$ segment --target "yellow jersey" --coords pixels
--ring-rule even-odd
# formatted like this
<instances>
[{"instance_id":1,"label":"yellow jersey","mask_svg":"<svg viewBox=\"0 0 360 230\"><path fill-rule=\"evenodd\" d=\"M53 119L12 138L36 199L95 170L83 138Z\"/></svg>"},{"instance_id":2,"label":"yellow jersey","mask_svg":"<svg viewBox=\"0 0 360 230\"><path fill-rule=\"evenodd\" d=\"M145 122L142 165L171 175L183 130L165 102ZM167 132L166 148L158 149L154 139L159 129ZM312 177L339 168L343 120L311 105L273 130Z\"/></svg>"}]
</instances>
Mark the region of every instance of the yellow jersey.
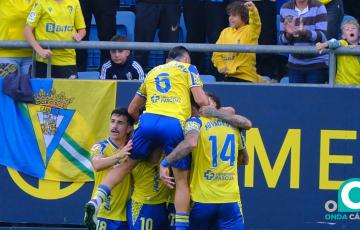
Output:
<instances>
[{"instance_id":1,"label":"yellow jersey","mask_svg":"<svg viewBox=\"0 0 360 230\"><path fill-rule=\"evenodd\" d=\"M191 106L190 97L191 93L190 89L193 87L202 87L202 83L199 77L199 73L194 65L189 64L176 61L172 61L156 67L150 71L137 92L137 94L146 98L146 109L143 113L150 113L172 117L185 122L191 115Z\"/></svg>"},{"instance_id":2,"label":"yellow jersey","mask_svg":"<svg viewBox=\"0 0 360 230\"><path fill-rule=\"evenodd\" d=\"M360 56L352 55L337 55L337 67L336 80L336 84L349 85L360 85ZM341 47L345 47L349 44L344 40L340 40Z\"/></svg>"},{"instance_id":3,"label":"yellow jersey","mask_svg":"<svg viewBox=\"0 0 360 230\"><path fill-rule=\"evenodd\" d=\"M198 130L200 133L197 145L192 152L192 164L190 182L191 199L196 202L207 203L225 203L240 202L240 196L238 182L238 174L237 165L238 151L246 147L238 129L223 121L216 118L193 117L187 120L185 128L185 134L191 130Z\"/></svg>"},{"instance_id":4,"label":"yellow jersey","mask_svg":"<svg viewBox=\"0 0 360 230\"><path fill-rule=\"evenodd\" d=\"M133 200L145 204L159 204L164 203L168 201L170 196L171 190L165 186L165 184L161 182L159 174L159 164L154 164L146 161L142 161L132 170L131 174L133 183L133 192L131 198Z\"/></svg>"},{"instance_id":5,"label":"yellow jersey","mask_svg":"<svg viewBox=\"0 0 360 230\"><path fill-rule=\"evenodd\" d=\"M257 74L256 65L256 57L255 53L226 52L213 52L212 61L215 67L219 70L227 67L227 76L241 79L252 82L263 82L262 77ZM257 9L254 7L249 10L249 24L248 24L236 29L231 27L225 28L221 33L216 43L216 44L247 45L257 45L261 30L261 23L259 14Z\"/></svg>"},{"instance_id":6,"label":"yellow jersey","mask_svg":"<svg viewBox=\"0 0 360 230\"><path fill-rule=\"evenodd\" d=\"M0 0L0 40L25 40L24 33L24 28L26 21L26 19L33 5L35 0ZM0 57L19 58L28 57L32 56L32 49L0 49Z\"/></svg>"},{"instance_id":7,"label":"yellow jersey","mask_svg":"<svg viewBox=\"0 0 360 230\"><path fill-rule=\"evenodd\" d=\"M111 191L111 195L109 199L104 202L99 211L98 217L106 219L114 220L119 221L126 221L126 204L130 197L130 190L131 182L130 175L127 175L122 182L115 186ZM93 146L90 152L92 156L96 155L100 155L104 157L108 157L113 155L119 151L119 147L108 138L108 139L98 143ZM95 177L93 195L96 191L99 185L105 177L112 167L95 173Z\"/></svg>"},{"instance_id":8,"label":"yellow jersey","mask_svg":"<svg viewBox=\"0 0 360 230\"><path fill-rule=\"evenodd\" d=\"M34 5L27 19L26 23L33 28L35 28L35 36L36 40L70 41L73 41L72 36L73 34L77 33L77 30L86 28L79 1L77 0L64 0L60 1L50 0L37 0ZM76 65L76 55L74 49L52 49L53 54L51 58L51 64L61 66L72 65ZM40 62L47 63L47 59L43 59L38 54L35 59Z\"/></svg>"}]
</instances>

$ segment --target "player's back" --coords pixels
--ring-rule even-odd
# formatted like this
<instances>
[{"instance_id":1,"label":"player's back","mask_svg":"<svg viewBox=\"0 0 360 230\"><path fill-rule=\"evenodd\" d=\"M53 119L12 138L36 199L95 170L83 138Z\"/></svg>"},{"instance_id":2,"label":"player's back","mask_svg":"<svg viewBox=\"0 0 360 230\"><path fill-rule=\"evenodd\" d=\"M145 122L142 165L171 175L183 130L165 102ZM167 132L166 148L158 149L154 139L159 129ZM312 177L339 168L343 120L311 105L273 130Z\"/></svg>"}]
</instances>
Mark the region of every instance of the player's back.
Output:
<instances>
[{"instance_id":1,"label":"player's back","mask_svg":"<svg viewBox=\"0 0 360 230\"><path fill-rule=\"evenodd\" d=\"M173 117L184 121L190 117L191 112L190 91L191 87L202 86L202 84L196 67L190 64L176 61L172 61L156 67L149 72L137 94L146 97L146 109L145 113L150 113Z\"/></svg>"},{"instance_id":2,"label":"player's back","mask_svg":"<svg viewBox=\"0 0 360 230\"><path fill-rule=\"evenodd\" d=\"M237 162L238 154L238 150L244 148L244 144L238 129L221 120L213 118L196 117L198 118L191 118L201 126L197 147L192 152L192 164L190 186L192 200L197 202L206 203L222 203L239 202L240 200L238 182Z\"/></svg>"}]
</instances>

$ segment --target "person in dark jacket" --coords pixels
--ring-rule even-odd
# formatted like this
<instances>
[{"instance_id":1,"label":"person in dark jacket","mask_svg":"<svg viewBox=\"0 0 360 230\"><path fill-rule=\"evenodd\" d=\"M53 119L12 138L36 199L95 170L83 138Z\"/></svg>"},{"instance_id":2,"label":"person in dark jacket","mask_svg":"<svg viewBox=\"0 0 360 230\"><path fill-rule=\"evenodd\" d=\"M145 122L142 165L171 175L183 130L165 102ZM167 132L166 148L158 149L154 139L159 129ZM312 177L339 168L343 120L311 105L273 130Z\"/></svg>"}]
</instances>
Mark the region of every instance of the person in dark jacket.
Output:
<instances>
[{"instance_id":1,"label":"person in dark jacket","mask_svg":"<svg viewBox=\"0 0 360 230\"><path fill-rule=\"evenodd\" d=\"M100 79L121 80L134 80L134 79L142 81L144 80L145 76L144 72L140 64L133 59L131 55L131 50L124 50L114 49L110 51L111 60L106 61L102 66L101 70ZM127 38L119 35L114 35L111 39L111 41L122 42L127 42L128 40Z\"/></svg>"}]
</instances>

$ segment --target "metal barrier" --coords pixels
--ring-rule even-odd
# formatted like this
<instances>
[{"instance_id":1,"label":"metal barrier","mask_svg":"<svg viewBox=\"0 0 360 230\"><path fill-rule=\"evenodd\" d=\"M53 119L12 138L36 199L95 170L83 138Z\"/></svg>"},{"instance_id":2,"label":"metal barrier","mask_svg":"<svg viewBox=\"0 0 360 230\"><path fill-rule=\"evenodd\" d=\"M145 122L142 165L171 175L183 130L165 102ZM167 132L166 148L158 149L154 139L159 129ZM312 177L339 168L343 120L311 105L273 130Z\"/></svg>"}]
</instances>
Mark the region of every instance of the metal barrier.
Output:
<instances>
[{"instance_id":1,"label":"metal barrier","mask_svg":"<svg viewBox=\"0 0 360 230\"><path fill-rule=\"evenodd\" d=\"M119 49L142 50L168 50L176 46L183 45L191 51L204 52L212 52L216 51L223 52L232 52L255 53L272 53L279 54L283 53L298 54L318 54L318 50L313 46L291 46L269 45L244 46L240 45L222 45L210 44L188 43L165 43L143 42L121 42L87 41L76 42L60 41L40 41L40 45L43 47L56 48L63 48L86 49L92 48L103 49ZM329 53L329 83L331 86L335 86L336 64L336 54L360 55L360 47L352 48L346 47L342 47L335 50L325 50L325 53ZM31 48L27 42L23 41L0 41L0 48Z\"/></svg>"}]
</instances>

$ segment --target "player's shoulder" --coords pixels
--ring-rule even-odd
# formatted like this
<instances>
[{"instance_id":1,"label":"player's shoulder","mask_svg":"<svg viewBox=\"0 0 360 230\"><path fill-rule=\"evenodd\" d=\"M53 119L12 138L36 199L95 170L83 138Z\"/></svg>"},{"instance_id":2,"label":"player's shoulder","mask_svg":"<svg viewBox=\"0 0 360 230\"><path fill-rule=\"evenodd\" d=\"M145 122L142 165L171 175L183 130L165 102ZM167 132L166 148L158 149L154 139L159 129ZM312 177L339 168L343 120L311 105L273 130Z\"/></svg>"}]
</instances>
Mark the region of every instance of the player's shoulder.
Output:
<instances>
[{"instance_id":1,"label":"player's shoulder","mask_svg":"<svg viewBox=\"0 0 360 230\"><path fill-rule=\"evenodd\" d=\"M99 142L98 142L92 146L91 150L89 150L93 153L91 154L102 154L106 148L108 144L108 141L107 140L103 140Z\"/></svg>"},{"instance_id":2,"label":"player's shoulder","mask_svg":"<svg viewBox=\"0 0 360 230\"><path fill-rule=\"evenodd\" d=\"M193 116L186 120L186 124L185 133L188 131L189 131L193 129L199 130L202 126L202 122L203 123L200 117L198 116Z\"/></svg>"}]
</instances>

